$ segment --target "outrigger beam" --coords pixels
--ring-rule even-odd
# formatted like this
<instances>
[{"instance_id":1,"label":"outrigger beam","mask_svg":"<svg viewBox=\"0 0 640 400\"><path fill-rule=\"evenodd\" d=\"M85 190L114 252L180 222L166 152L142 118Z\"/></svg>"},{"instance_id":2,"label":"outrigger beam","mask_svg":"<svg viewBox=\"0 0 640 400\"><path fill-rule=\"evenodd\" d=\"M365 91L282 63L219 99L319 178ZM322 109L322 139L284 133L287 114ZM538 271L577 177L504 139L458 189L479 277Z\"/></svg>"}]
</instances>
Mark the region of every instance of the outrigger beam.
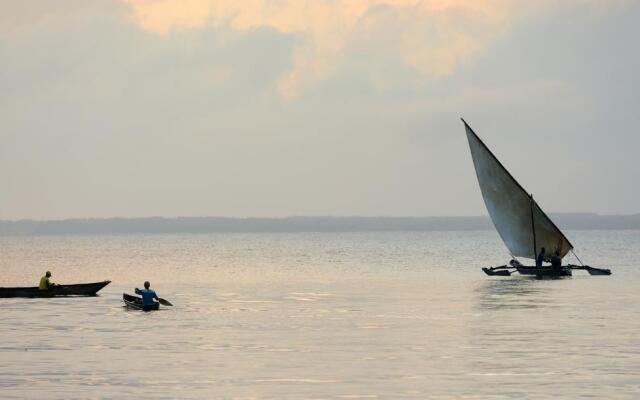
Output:
<instances>
[{"instance_id":1,"label":"outrigger beam","mask_svg":"<svg viewBox=\"0 0 640 400\"><path fill-rule=\"evenodd\" d=\"M487 267L481 268L485 273L490 276L509 276L517 269L514 267L506 265L501 266L491 267ZM565 267L575 270L583 270L587 271L591 275L611 275L611 270L603 268L597 268L584 265L583 266L573 265L570 264Z\"/></svg>"},{"instance_id":2,"label":"outrigger beam","mask_svg":"<svg viewBox=\"0 0 640 400\"><path fill-rule=\"evenodd\" d=\"M501 265L503 266L491 267L486 267L481 269L488 275L493 276L509 276L512 274L511 273L510 269L514 269L516 268L505 265Z\"/></svg>"},{"instance_id":3,"label":"outrigger beam","mask_svg":"<svg viewBox=\"0 0 640 400\"><path fill-rule=\"evenodd\" d=\"M567 266L571 268L571 269L580 270L585 270L591 275L611 275L611 271L610 269L600 268L591 267L586 265L576 266L578 265L571 265L571 264Z\"/></svg>"}]
</instances>

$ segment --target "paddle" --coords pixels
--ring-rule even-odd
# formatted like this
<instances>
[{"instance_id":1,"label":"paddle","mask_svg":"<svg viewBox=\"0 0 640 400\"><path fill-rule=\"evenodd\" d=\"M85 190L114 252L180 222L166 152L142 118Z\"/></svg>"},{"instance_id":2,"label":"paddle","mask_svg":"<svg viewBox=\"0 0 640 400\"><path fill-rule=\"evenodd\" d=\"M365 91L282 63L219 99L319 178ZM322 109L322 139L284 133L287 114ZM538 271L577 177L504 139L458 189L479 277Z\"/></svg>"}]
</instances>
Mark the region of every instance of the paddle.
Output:
<instances>
[{"instance_id":1,"label":"paddle","mask_svg":"<svg viewBox=\"0 0 640 400\"><path fill-rule=\"evenodd\" d=\"M163 305L166 306L173 306L173 304L167 300L166 300L162 298L158 298L158 302Z\"/></svg>"}]
</instances>

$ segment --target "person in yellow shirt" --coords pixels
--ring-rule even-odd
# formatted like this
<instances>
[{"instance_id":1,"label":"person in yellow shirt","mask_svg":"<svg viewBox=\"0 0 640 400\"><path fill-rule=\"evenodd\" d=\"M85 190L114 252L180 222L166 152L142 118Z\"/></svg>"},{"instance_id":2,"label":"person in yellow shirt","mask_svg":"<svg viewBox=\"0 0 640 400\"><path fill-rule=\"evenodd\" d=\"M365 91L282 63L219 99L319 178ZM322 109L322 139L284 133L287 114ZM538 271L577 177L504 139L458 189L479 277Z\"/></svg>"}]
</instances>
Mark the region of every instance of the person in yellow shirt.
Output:
<instances>
[{"instance_id":1,"label":"person in yellow shirt","mask_svg":"<svg viewBox=\"0 0 640 400\"><path fill-rule=\"evenodd\" d=\"M39 286L39 290L49 290L54 284L54 283L50 281L51 273L50 271L47 271L45 275L40 280Z\"/></svg>"}]
</instances>

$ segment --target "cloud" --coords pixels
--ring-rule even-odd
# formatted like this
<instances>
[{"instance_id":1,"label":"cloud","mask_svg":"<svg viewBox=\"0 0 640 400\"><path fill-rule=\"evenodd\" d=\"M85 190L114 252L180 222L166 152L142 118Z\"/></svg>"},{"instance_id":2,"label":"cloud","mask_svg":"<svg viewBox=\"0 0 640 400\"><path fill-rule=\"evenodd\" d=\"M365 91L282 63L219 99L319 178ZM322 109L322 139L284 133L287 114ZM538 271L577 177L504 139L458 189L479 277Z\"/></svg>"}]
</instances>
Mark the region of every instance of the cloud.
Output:
<instances>
[{"instance_id":1,"label":"cloud","mask_svg":"<svg viewBox=\"0 0 640 400\"><path fill-rule=\"evenodd\" d=\"M0 18L0 30L38 22L63 14L111 13L115 11L145 31L165 37L191 30L221 30L244 32L260 29L270 29L295 38L296 44L291 67L278 78L277 84L281 94L288 98L296 97L306 89L312 88L334 74L355 47L380 47L375 51L389 58L397 59L426 78L450 77L461 66L489 47L519 19L551 9L584 4L595 9L610 8L625 1L570 0L560 3L548 0L525 2L517 0L291 0L268 1L264 0L123 0L117 2L90 2L75 0L52 2L39 0L26 6L13 5L10 11Z\"/></svg>"},{"instance_id":2,"label":"cloud","mask_svg":"<svg viewBox=\"0 0 640 400\"><path fill-rule=\"evenodd\" d=\"M615 10L610 4L574 1L498 2L341 2L293 3L277 1L234 4L169 2L146 3L151 11L115 1L97 9L82 1L41 2L32 7L10 6L11 24L0 24L0 121L0 182L4 197L0 218L89 216L190 215L265 216L315 214L418 215L484 213L458 117L463 114L522 182L533 189L548 210L575 210L575 197L583 199L581 210L633 212L638 189L629 184L639 173L633 154L638 142L629 126L637 126L637 54L628 51L628 38L637 37L639 7ZM541 143L553 144L556 163L521 163L525 149L540 149ZM153 11L153 6L167 7L166 14Z\"/></svg>"},{"instance_id":3,"label":"cloud","mask_svg":"<svg viewBox=\"0 0 640 400\"><path fill-rule=\"evenodd\" d=\"M516 2L508 0L435 0L427 1L405 0L380 0L366 1L340 0L330 1L286 0L277 2L256 0L244 1L192 0L123 0L131 6L129 17L145 30L161 35L168 35L177 31L204 28L210 26L227 26L232 29L245 31L260 28L270 28L282 33L295 35L300 38L291 70L280 78L279 87L284 96L292 97L335 72L346 45L356 38L362 41L377 40L382 34L394 39L383 43L389 56L398 56L407 65L427 76L445 76L453 73L457 65L483 48L506 28L514 11Z\"/></svg>"}]
</instances>

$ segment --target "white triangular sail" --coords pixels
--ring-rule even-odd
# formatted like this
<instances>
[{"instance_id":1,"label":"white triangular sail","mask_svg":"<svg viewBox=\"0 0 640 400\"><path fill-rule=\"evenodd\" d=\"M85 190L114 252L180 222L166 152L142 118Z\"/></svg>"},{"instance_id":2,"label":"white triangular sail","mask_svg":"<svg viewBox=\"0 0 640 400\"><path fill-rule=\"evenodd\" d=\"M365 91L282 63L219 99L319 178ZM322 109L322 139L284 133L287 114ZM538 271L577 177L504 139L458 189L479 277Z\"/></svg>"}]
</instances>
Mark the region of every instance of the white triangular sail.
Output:
<instances>
[{"instance_id":1,"label":"white triangular sail","mask_svg":"<svg viewBox=\"0 0 640 400\"><path fill-rule=\"evenodd\" d=\"M543 246L546 250L546 254L550 256L557 250L563 258L573 247L570 242L542 210L533 199L511 175L463 119L477 177L484 201L490 216L500 236L512 255L517 257L536 258L536 254Z\"/></svg>"}]
</instances>

